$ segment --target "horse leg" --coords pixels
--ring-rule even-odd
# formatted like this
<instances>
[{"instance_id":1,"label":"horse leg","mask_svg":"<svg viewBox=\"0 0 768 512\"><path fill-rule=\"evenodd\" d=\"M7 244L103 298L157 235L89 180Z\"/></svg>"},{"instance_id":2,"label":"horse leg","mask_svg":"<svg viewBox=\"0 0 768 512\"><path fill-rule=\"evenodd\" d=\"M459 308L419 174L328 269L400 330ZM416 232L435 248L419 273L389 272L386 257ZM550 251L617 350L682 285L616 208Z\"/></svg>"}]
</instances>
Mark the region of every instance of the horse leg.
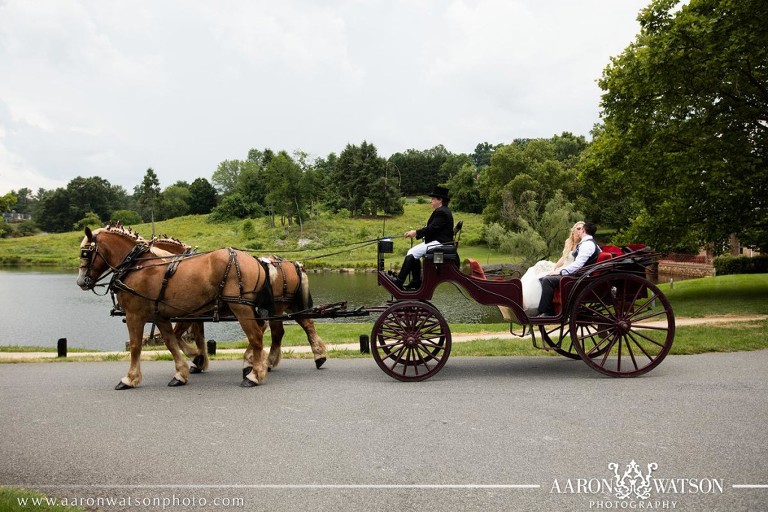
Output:
<instances>
[{"instance_id":1,"label":"horse leg","mask_svg":"<svg viewBox=\"0 0 768 512\"><path fill-rule=\"evenodd\" d=\"M278 366L281 359L281 344L284 333L284 329L283 322L279 321L270 321L269 324L271 332L271 344L267 362L269 371L271 371Z\"/></svg>"},{"instance_id":2,"label":"horse leg","mask_svg":"<svg viewBox=\"0 0 768 512\"><path fill-rule=\"evenodd\" d=\"M243 380L252 371L253 367L253 349L250 344L246 348L243 357L243 363L242 374ZM262 336L266 329L266 322L262 320L257 320L256 322L258 326L262 331Z\"/></svg>"},{"instance_id":3,"label":"horse leg","mask_svg":"<svg viewBox=\"0 0 768 512\"><path fill-rule=\"evenodd\" d=\"M189 376L189 368L183 356L180 346L181 341L177 338L169 321L157 321L156 324L165 342L166 346L173 356L175 368L174 378L167 385L173 387L187 384Z\"/></svg>"},{"instance_id":4,"label":"horse leg","mask_svg":"<svg viewBox=\"0 0 768 512\"><path fill-rule=\"evenodd\" d=\"M195 342L197 349L197 354L192 358L193 364L190 370L193 373L200 373L208 369L209 363L209 359L205 342L204 327L203 322L195 322L191 324L190 332Z\"/></svg>"},{"instance_id":5,"label":"horse leg","mask_svg":"<svg viewBox=\"0 0 768 512\"><path fill-rule=\"evenodd\" d=\"M310 318L300 318L295 320L304 330L306 334L313 353L316 366L319 369L327 361L326 351L326 347L324 343L317 333L315 327L314 321Z\"/></svg>"},{"instance_id":6,"label":"horse leg","mask_svg":"<svg viewBox=\"0 0 768 512\"><path fill-rule=\"evenodd\" d=\"M140 364L144 329L145 323L142 319L127 315L126 322L129 334L130 354L130 365L128 373L122 378L115 388L117 390L121 390L134 388L138 386L142 379Z\"/></svg>"},{"instance_id":7,"label":"horse leg","mask_svg":"<svg viewBox=\"0 0 768 512\"><path fill-rule=\"evenodd\" d=\"M253 387L265 382L268 370L263 349L263 336L265 329L265 323L254 316L253 311L249 306L232 304L231 307L249 341L249 346L244 355L244 359L246 363L251 363L251 370L244 377L241 383L241 387ZM247 370L244 368L243 373Z\"/></svg>"}]
</instances>

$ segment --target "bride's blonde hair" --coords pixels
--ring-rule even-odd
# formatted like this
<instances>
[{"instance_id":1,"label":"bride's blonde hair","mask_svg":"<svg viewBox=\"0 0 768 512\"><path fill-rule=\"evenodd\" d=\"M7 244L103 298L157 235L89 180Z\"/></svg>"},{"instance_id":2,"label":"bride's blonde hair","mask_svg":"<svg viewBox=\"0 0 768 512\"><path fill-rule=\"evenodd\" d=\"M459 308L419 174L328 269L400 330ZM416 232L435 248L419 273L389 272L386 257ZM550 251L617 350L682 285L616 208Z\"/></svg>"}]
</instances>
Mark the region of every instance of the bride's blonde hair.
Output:
<instances>
[{"instance_id":1,"label":"bride's blonde hair","mask_svg":"<svg viewBox=\"0 0 768 512\"><path fill-rule=\"evenodd\" d=\"M579 238L576 234L576 229L580 226L584 227L585 221L577 221L573 226L570 231L570 235L565 241L564 248L562 253L562 257L567 257L570 253L574 251L576 246L579 242Z\"/></svg>"}]
</instances>

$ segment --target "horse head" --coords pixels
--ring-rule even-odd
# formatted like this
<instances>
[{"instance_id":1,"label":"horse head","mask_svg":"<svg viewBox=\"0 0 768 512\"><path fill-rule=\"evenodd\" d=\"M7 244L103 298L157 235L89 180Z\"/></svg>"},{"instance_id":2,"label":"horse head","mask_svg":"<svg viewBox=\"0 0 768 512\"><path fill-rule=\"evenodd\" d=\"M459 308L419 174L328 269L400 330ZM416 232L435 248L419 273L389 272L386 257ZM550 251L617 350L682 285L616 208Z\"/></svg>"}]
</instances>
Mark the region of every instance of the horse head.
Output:
<instances>
[{"instance_id":1,"label":"horse head","mask_svg":"<svg viewBox=\"0 0 768 512\"><path fill-rule=\"evenodd\" d=\"M84 237L80 245L80 261L77 284L82 290L92 290L99 279L109 271L116 269L142 239L136 233L120 228L110 227L100 228L93 231L86 226Z\"/></svg>"}]
</instances>

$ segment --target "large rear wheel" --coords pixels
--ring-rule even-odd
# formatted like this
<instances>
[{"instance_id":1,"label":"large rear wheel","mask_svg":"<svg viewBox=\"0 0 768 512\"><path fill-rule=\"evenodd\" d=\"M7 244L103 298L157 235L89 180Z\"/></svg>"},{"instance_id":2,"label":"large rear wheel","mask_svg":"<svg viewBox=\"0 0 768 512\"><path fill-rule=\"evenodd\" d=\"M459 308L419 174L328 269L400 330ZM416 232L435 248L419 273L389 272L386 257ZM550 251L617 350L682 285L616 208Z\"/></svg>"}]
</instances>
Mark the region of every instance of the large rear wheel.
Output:
<instances>
[{"instance_id":1,"label":"large rear wheel","mask_svg":"<svg viewBox=\"0 0 768 512\"><path fill-rule=\"evenodd\" d=\"M675 332L674 314L668 300L658 287L639 275L618 273L598 277L581 291L574 302L570 322L570 330L573 346L584 361L594 369L606 375L618 377L634 377L652 370L666 357L672 345Z\"/></svg>"},{"instance_id":2,"label":"large rear wheel","mask_svg":"<svg viewBox=\"0 0 768 512\"><path fill-rule=\"evenodd\" d=\"M376 362L383 371L395 379L403 381L421 381L433 376L443 367L449 356L451 348L451 336L449 326L438 310L429 304L416 301L396 302L383 312L373 326L371 337L371 351Z\"/></svg>"}]
</instances>

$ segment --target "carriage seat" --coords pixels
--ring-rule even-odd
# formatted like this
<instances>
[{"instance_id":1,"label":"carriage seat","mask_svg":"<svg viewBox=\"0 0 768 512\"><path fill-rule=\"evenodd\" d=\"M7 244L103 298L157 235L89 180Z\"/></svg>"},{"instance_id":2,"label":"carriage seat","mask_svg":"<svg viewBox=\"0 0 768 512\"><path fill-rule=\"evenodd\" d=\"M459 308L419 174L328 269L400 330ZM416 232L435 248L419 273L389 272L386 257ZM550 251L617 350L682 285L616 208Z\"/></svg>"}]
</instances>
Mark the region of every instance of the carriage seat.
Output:
<instances>
[{"instance_id":1,"label":"carriage seat","mask_svg":"<svg viewBox=\"0 0 768 512\"><path fill-rule=\"evenodd\" d=\"M598 259L597 257L596 263L600 263L608 260L612 258L613 258L613 254L607 251L603 251L598 254Z\"/></svg>"},{"instance_id":2,"label":"carriage seat","mask_svg":"<svg viewBox=\"0 0 768 512\"><path fill-rule=\"evenodd\" d=\"M455 226L453 232L454 241L452 241L433 246L428 248L425 257L427 259L434 259L434 253L436 252L443 253L443 261L455 261L458 266L459 264L459 256L457 251L460 239L460 235L463 225L463 220L460 220Z\"/></svg>"}]
</instances>

